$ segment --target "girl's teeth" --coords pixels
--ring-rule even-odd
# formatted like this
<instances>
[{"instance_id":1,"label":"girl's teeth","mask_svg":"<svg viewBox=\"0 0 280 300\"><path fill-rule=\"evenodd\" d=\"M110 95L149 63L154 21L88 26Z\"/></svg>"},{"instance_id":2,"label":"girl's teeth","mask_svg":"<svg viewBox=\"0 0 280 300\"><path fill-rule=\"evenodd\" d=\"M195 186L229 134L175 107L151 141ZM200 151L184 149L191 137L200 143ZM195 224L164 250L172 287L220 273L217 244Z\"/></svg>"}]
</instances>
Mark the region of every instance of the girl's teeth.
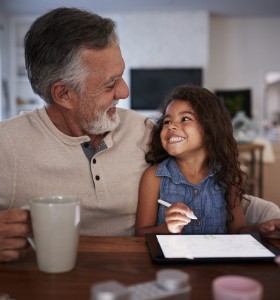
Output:
<instances>
[{"instance_id":1,"label":"girl's teeth","mask_svg":"<svg viewBox=\"0 0 280 300\"><path fill-rule=\"evenodd\" d=\"M169 140L169 142L178 142L184 140L184 138L180 137L171 137Z\"/></svg>"}]
</instances>

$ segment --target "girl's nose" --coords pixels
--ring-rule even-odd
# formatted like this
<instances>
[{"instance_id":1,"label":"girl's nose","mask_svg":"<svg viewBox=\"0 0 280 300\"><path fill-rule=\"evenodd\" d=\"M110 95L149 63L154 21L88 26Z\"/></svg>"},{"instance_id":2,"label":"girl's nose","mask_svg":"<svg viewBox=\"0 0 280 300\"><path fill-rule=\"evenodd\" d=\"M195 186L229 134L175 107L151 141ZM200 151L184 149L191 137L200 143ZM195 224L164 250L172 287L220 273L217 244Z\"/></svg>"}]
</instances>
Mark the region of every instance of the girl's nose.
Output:
<instances>
[{"instance_id":1,"label":"girl's nose","mask_svg":"<svg viewBox=\"0 0 280 300\"><path fill-rule=\"evenodd\" d=\"M175 130L179 127L174 123L170 123L172 124L169 124L168 129L169 130Z\"/></svg>"}]
</instances>

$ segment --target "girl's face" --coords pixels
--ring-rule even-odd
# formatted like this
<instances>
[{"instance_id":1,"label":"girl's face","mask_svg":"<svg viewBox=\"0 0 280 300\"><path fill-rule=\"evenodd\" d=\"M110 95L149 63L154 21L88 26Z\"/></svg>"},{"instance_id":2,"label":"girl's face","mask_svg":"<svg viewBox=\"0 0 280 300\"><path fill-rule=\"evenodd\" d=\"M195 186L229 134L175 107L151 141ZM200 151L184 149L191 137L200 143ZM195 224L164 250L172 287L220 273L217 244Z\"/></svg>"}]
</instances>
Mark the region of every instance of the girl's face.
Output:
<instances>
[{"instance_id":1,"label":"girl's face","mask_svg":"<svg viewBox=\"0 0 280 300\"><path fill-rule=\"evenodd\" d=\"M160 135L163 148L167 151L168 154L177 158L187 158L190 154L194 158L200 155L205 153L204 138L204 131L202 127L196 118L190 102L183 100L178 100L174 99L168 106L166 110L166 114L163 123L163 127Z\"/></svg>"}]
</instances>

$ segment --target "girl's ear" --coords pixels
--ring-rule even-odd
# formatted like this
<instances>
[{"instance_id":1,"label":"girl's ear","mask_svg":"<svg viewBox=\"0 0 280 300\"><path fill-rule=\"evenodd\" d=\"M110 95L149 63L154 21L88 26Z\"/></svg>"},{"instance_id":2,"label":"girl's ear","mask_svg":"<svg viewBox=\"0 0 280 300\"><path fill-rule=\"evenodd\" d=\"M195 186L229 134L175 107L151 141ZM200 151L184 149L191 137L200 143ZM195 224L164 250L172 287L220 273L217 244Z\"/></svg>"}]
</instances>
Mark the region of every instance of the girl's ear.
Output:
<instances>
[{"instance_id":1,"label":"girl's ear","mask_svg":"<svg viewBox=\"0 0 280 300\"><path fill-rule=\"evenodd\" d=\"M74 91L68 87L65 83L58 81L60 82L56 82L52 85L51 92L52 97L55 103L65 108L70 109L73 107L74 100L75 96L76 95Z\"/></svg>"}]
</instances>

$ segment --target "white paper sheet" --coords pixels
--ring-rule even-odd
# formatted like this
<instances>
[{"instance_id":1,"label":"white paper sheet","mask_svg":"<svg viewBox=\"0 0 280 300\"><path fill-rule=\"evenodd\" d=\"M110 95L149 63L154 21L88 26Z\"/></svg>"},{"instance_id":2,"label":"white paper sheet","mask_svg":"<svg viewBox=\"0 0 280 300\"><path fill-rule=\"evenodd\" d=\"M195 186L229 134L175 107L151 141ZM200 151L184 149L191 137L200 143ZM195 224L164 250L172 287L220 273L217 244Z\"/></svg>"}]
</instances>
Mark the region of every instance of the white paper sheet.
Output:
<instances>
[{"instance_id":1,"label":"white paper sheet","mask_svg":"<svg viewBox=\"0 0 280 300\"><path fill-rule=\"evenodd\" d=\"M226 235L157 235L157 239L166 258L221 258L254 257L275 257L275 255L249 234L228 234Z\"/></svg>"}]
</instances>

